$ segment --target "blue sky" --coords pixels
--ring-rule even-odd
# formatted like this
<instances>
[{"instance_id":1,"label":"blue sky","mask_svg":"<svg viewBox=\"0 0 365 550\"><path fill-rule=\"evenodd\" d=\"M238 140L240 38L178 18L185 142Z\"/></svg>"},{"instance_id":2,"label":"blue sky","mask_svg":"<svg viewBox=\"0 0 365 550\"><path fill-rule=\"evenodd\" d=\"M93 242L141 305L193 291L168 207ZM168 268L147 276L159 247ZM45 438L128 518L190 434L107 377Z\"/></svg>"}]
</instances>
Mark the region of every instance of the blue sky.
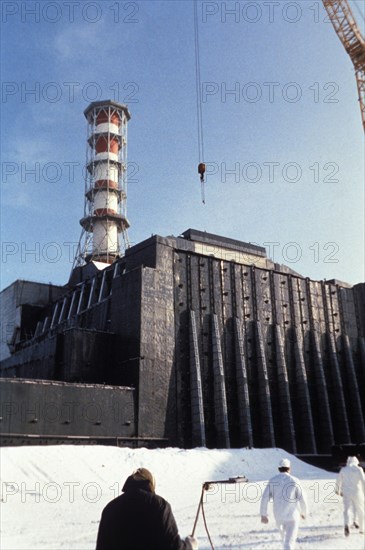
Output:
<instances>
[{"instance_id":1,"label":"blue sky","mask_svg":"<svg viewBox=\"0 0 365 550\"><path fill-rule=\"evenodd\" d=\"M1 289L18 278L65 284L71 271L74 248L80 236L84 201L83 169L86 151L86 122L83 112L91 100L111 98L128 104L132 117L129 124L128 157L130 172L127 209L130 222L129 239L134 244L154 234L177 235L190 227L265 246L271 258L312 279L335 278L354 284L364 280L364 174L363 133L353 66L326 16L320 1L241 2L198 2L205 158L209 171L205 186L206 204L201 203L199 178L195 78L193 3L189 1L87 2L2 2L2 145L1 224L2 228ZM355 16L363 30L362 3L351 1Z\"/></svg>"}]
</instances>

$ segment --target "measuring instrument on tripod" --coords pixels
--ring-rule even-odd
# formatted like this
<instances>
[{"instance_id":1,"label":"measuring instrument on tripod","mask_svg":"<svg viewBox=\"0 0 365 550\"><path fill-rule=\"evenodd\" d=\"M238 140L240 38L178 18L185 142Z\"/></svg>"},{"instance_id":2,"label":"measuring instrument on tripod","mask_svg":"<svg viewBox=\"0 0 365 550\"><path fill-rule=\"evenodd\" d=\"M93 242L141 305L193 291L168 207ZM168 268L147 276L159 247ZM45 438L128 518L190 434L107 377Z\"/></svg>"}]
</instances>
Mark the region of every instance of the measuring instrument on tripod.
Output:
<instances>
[{"instance_id":1,"label":"measuring instrument on tripod","mask_svg":"<svg viewBox=\"0 0 365 550\"><path fill-rule=\"evenodd\" d=\"M227 479L223 480L206 481L202 484L202 488L201 495L195 519L192 532L191 537L194 537L199 516L201 510L202 514L205 528L212 550L214 550L214 547L207 526L204 508L204 493L209 490L212 485L226 484L230 484L247 483L249 480L244 476L237 476L235 477L231 477Z\"/></svg>"}]
</instances>

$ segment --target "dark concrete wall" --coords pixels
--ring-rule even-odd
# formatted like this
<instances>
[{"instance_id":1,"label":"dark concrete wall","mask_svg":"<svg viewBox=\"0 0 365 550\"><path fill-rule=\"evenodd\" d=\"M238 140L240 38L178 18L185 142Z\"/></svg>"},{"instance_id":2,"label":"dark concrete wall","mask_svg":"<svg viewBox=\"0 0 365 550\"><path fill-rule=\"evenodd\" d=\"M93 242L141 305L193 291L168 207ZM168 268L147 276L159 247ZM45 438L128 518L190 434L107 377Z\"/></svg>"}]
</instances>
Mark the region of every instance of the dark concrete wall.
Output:
<instances>
[{"instance_id":1,"label":"dark concrete wall","mask_svg":"<svg viewBox=\"0 0 365 550\"><path fill-rule=\"evenodd\" d=\"M3 361L0 373L1 378L7 377L53 380L73 382L107 383L113 378L116 338L114 334L78 328L74 328L46 335L38 341L34 341L32 345L28 345L9 358Z\"/></svg>"},{"instance_id":2,"label":"dark concrete wall","mask_svg":"<svg viewBox=\"0 0 365 550\"><path fill-rule=\"evenodd\" d=\"M176 441L176 401L174 357L175 341L173 295L173 275L171 268L172 250L167 247L165 258L160 260L159 269L144 268L143 273L141 331L141 358L139 370L140 375L138 392L139 398L139 435L143 436L153 432L155 437L167 437L171 441Z\"/></svg>"},{"instance_id":3,"label":"dark concrete wall","mask_svg":"<svg viewBox=\"0 0 365 550\"><path fill-rule=\"evenodd\" d=\"M64 292L63 288L55 285L38 283L30 281L17 280L1 292L0 297L0 361L11 355L9 345L14 346L14 344L25 338L33 335L35 330L38 319L38 315L42 310L45 305L61 296Z\"/></svg>"},{"instance_id":4,"label":"dark concrete wall","mask_svg":"<svg viewBox=\"0 0 365 550\"><path fill-rule=\"evenodd\" d=\"M0 430L1 434L16 435L28 434L43 436L51 435L55 436L126 437L135 437L136 426L134 392L131 388L91 385L71 384L36 380L8 379L0 379Z\"/></svg>"},{"instance_id":5,"label":"dark concrete wall","mask_svg":"<svg viewBox=\"0 0 365 550\"><path fill-rule=\"evenodd\" d=\"M363 284L350 289L291 275L177 251L174 262L175 284L176 368L182 391L178 392L179 428L179 441L182 445L235 446L279 446L293 452L306 453L328 452L333 443L365 440L364 422L365 408L364 363L364 343L365 327L360 313L363 309Z\"/></svg>"}]
</instances>

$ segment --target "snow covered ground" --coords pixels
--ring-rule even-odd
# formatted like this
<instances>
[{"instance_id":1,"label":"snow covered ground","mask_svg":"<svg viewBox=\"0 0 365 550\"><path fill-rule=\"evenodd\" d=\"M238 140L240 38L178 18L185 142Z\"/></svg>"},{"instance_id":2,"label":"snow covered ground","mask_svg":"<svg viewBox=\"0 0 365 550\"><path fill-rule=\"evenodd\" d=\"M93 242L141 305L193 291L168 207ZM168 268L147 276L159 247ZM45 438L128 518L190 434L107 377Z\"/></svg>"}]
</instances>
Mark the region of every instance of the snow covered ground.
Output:
<instances>
[{"instance_id":1,"label":"snow covered ground","mask_svg":"<svg viewBox=\"0 0 365 550\"><path fill-rule=\"evenodd\" d=\"M260 524L259 503L265 480L276 474L279 460L284 457L292 459L292 474L300 478L307 493L310 510L309 516L301 524L297 549L364 549L364 537L353 529L349 538L343 536L342 501L334 492L335 475L307 464L279 449L187 450L172 448L155 450L81 446L18 447L0 449L1 467L1 532L0 547L4 550L53 550L57 549L81 550L94 548L101 511L107 502L119 494L124 480L136 468L143 466L154 472L157 483L157 492L171 503L181 536L191 533L198 505L203 482L244 475L249 479L249 484L215 485L205 494L205 510L207 523L215 549L280 549L280 541L271 515L269 525ZM201 550L208 550L210 546L200 515L196 533Z\"/></svg>"}]
</instances>

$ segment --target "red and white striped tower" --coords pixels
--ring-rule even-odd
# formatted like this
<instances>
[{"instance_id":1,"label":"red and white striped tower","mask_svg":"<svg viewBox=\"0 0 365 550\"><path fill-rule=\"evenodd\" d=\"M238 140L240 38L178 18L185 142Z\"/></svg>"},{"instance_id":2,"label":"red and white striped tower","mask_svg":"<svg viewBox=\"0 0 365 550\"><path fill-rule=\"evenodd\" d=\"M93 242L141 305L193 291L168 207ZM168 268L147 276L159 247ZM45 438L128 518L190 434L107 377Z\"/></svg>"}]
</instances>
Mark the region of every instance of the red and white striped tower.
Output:
<instances>
[{"instance_id":1,"label":"red and white striped tower","mask_svg":"<svg viewBox=\"0 0 365 550\"><path fill-rule=\"evenodd\" d=\"M126 190L127 138L127 124L130 118L130 114L126 106L111 100L92 102L83 113L88 121L86 174L85 185L85 203L84 216L80 221L83 231L76 260L77 265L90 261L97 261L110 264L121 255L120 234L123 238L124 249L128 247L128 241L127 230L130 225L126 216Z\"/></svg>"}]
</instances>

